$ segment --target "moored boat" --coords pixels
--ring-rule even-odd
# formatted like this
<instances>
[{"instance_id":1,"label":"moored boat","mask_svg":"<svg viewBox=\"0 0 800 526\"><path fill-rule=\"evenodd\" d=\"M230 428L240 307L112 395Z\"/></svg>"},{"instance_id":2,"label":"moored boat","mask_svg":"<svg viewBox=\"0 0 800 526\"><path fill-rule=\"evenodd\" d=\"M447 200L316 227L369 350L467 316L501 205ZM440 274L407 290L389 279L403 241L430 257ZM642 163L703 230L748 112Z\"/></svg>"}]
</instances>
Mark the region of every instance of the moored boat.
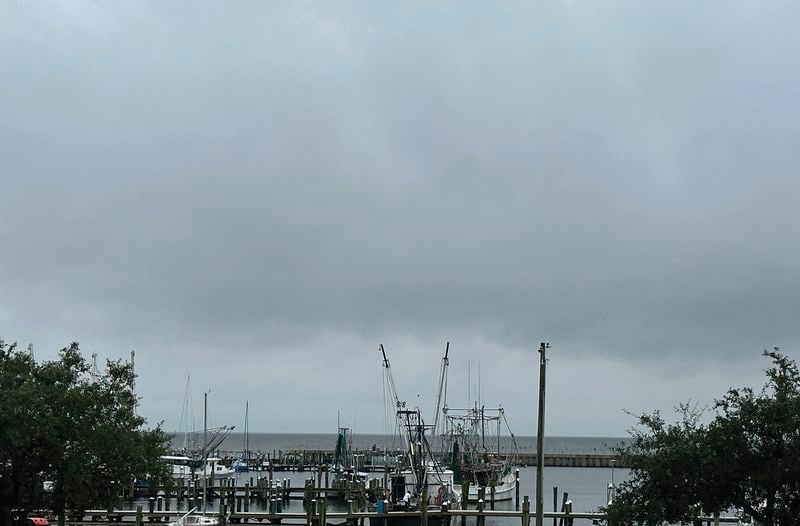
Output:
<instances>
[{"instance_id":1,"label":"moored boat","mask_svg":"<svg viewBox=\"0 0 800 526\"><path fill-rule=\"evenodd\" d=\"M217 457L208 457L203 468L204 463L202 458L192 457L180 455L165 455L160 457L162 461L172 466L172 474L174 478L191 478L193 475L202 476L226 477L235 473L235 469L224 465L223 460Z\"/></svg>"},{"instance_id":2,"label":"moored boat","mask_svg":"<svg viewBox=\"0 0 800 526\"><path fill-rule=\"evenodd\" d=\"M182 516L175 521L168 523L169 526L217 526L220 522L218 517L214 515L207 515L198 511L194 508Z\"/></svg>"}]
</instances>

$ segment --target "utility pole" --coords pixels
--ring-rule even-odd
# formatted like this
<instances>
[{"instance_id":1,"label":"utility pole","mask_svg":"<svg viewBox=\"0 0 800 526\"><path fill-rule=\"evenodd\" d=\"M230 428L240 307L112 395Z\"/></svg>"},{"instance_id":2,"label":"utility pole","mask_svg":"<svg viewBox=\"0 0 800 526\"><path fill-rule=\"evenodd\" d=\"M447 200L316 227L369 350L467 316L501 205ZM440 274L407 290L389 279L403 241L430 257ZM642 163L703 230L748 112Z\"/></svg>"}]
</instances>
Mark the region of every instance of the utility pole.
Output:
<instances>
[{"instance_id":1,"label":"utility pole","mask_svg":"<svg viewBox=\"0 0 800 526\"><path fill-rule=\"evenodd\" d=\"M545 398L546 358L546 350L550 348L550 344L546 342L541 342L539 350L540 356L539 381L538 414L537 439L537 461L536 484L536 526L543 526L543 491L542 493L544 455L543 451L544 431L545 409Z\"/></svg>"},{"instance_id":2,"label":"utility pole","mask_svg":"<svg viewBox=\"0 0 800 526\"><path fill-rule=\"evenodd\" d=\"M203 514L205 515L207 508L207 474L206 472L208 463L207 436L207 406L208 390L204 394L204 420L203 443Z\"/></svg>"}]
</instances>

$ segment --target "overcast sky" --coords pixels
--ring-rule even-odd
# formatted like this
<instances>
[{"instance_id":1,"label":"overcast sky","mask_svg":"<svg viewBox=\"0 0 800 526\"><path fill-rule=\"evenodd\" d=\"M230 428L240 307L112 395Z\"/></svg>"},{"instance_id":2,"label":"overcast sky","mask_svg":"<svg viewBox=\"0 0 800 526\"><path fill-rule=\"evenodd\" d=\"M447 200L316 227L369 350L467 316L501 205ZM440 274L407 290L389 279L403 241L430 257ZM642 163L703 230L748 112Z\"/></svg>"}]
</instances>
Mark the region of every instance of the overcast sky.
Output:
<instances>
[{"instance_id":1,"label":"overcast sky","mask_svg":"<svg viewBox=\"0 0 800 526\"><path fill-rule=\"evenodd\" d=\"M245 401L250 400L250 430L335 432L337 411L358 433L385 430L379 344L386 345L400 396L430 415L445 341L451 342L448 402L461 407L475 397L479 362L483 403L504 406L515 434L535 434L539 341L550 341L547 401L548 435L623 436L634 420L623 411L669 410L683 400L708 403L730 386L762 384L762 349L780 345L792 358L800 355L800 96L798 6L795 2L455 2L451 3L101 2L2 2L0 17L0 338L34 346L37 359L50 359L71 340L104 359L127 358L135 348L141 411L151 422L177 429L188 374L198 415L207 389L211 424L242 425Z\"/></svg>"}]
</instances>

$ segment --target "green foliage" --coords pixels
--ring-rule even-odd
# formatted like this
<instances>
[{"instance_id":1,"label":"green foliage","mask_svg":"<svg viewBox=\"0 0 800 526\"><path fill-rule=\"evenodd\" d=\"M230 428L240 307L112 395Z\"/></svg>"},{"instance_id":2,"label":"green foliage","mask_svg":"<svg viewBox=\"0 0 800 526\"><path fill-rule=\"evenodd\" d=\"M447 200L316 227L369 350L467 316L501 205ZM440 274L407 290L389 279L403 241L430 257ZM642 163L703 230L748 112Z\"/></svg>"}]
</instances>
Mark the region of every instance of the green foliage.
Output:
<instances>
[{"instance_id":1,"label":"green foliage","mask_svg":"<svg viewBox=\"0 0 800 526\"><path fill-rule=\"evenodd\" d=\"M158 457L166 451L168 436L159 428L145 430L145 420L135 414L137 401L132 389L134 377L131 365L120 362L108 362L105 373L93 378L89 374L89 367L75 343L61 350L59 360L37 364L28 354L0 341L0 526L9 524L13 508L24 514L30 509L47 508L59 514L72 510L107 507L115 502L123 487L129 486L133 479L147 477L156 481L169 481L169 473ZM43 491L43 481L53 482L52 491Z\"/></svg>"},{"instance_id":2,"label":"green foliage","mask_svg":"<svg viewBox=\"0 0 800 526\"><path fill-rule=\"evenodd\" d=\"M714 413L708 424L701 424L702 413L695 408L685 404L678 408L678 422L668 424L658 412L637 416L638 428L631 431L632 442L618 449L631 467L631 479L620 485L616 499L606 510L610 523L619 524L635 522L648 525L687 522L698 516L707 516L733 509L741 510L759 523L770 526L797 524L800 516L800 376L795 362L775 350L763 352L773 363L766 372L767 383L759 393L749 388L731 389L714 404Z\"/></svg>"}]
</instances>

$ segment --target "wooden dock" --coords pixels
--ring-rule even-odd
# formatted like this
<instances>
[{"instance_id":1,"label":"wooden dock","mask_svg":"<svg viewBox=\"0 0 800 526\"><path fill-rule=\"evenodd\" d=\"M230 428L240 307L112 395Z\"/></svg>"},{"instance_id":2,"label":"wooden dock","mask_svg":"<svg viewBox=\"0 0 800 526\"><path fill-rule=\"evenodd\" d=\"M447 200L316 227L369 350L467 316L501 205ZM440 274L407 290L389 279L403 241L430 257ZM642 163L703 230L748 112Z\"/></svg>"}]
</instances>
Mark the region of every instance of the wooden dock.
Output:
<instances>
[{"instance_id":1,"label":"wooden dock","mask_svg":"<svg viewBox=\"0 0 800 526\"><path fill-rule=\"evenodd\" d=\"M531 526L532 515L529 503L522 510L504 511L481 509L450 509L446 507L427 510L378 512L366 511L327 512L324 506L317 505L317 509L304 512L285 513L241 512L214 511L220 518L220 526L225 526L235 523L260 523L317 526L333 524L337 525L356 526L365 525L367 520L387 523L396 518L418 519L420 526L425 526L434 517L444 526L452 526L469 523L478 526L485 525L486 518L502 518L515 519L523 526ZM111 526L128 525L143 526L147 523L165 523L179 518L183 513L171 512L151 512L143 510L140 505L137 509L119 510L87 510L80 516L71 516L65 524L71 526ZM562 524L570 524L579 519L584 525L606 520L605 514L594 512L562 512L544 511L543 516L547 520L557 520ZM716 519L719 523L734 524L740 522L737 517L723 516ZM715 517L696 517L700 523L711 525L715 523Z\"/></svg>"}]
</instances>

